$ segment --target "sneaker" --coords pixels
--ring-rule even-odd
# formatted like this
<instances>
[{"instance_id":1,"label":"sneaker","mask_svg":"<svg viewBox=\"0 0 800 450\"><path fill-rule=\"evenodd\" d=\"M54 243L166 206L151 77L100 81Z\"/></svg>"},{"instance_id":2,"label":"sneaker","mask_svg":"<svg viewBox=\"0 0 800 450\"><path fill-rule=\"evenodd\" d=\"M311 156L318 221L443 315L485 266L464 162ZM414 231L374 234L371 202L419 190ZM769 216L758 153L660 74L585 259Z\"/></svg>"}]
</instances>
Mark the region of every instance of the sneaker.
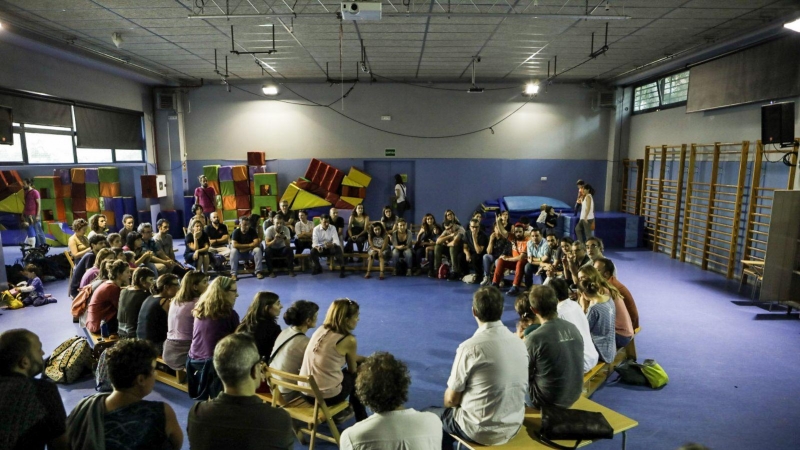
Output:
<instances>
[{"instance_id":1,"label":"sneaker","mask_svg":"<svg viewBox=\"0 0 800 450\"><path fill-rule=\"evenodd\" d=\"M335 424L339 425L353 418L354 414L353 408L349 406L337 414L332 418Z\"/></svg>"},{"instance_id":2,"label":"sneaker","mask_svg":"<svg viewBox=\"0 0 800 450\"><path fill-rule=\"evenodd\" d=\"M263 273L259 272L256 275L257 279L263 279L264 277Z\"/></svg>"},{"instance_id":3,"label":"sneaker","mask_svg":"<svg viewBox=\"0 0 800 450\"><path fill-rule=\"evenodd\" d=\"M516 286L512 286L507 293L507 295L511 296L515 296L519 294L520 294L520 289Z\"/></svg>"},{"instance_id":4,"label":"sneaker","mask_svg":"<svg viewBox=\"0 0 800 450\"><path fill-rule=\"evenodd\" d=\"M276 274L273 272L269 272L269 277L272 278L276 278Z\"/></svg>"},{"instance_id":5,"label":"sneaker","mask_svg":"<svg viewBox=\"0 0 800 450\"><path fill-rule=\"evenodd\" d=\"M236 274L231 274L230 278L234 281L238 281L236 280L238 279Z\"/></svg>"},{"instance_id":6,"label":"sneaker","mask_svg":"<svg viewBox=\"0 0 800 450\"><path fill-rule=\"evenodd\" d=\"M491 278L487 276L486 275L480 283L480 286L488 286L491 282Z\"/></svg>"}]
</instances>

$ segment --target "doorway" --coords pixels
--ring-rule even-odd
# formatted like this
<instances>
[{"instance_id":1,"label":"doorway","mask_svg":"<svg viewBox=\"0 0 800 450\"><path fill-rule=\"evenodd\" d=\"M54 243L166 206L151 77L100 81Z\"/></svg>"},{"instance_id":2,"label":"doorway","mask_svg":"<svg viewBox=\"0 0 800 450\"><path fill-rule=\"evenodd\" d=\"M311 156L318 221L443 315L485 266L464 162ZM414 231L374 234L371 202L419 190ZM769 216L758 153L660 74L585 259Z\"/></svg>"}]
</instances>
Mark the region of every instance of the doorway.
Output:
<instances>
[{"instance_id":1,"label":"doorway","mask_svg":"<svg viewBox=\"0 0 800 450\"><path fill-rule=\"evenodd\" d=\"M375 161L365 161L364 166L365 172L372 177L370 184L366 191L366 197L364 201L365 210L371 220L379 220L384 206L392 204L391 199L394 195L394 174L405 174L407 178L407 194L414 204L415 165L414 161L395 161L377 160ZM411 223L417 223L413 208L404 214L404 218Z\"/></svg>"}]
</instances>

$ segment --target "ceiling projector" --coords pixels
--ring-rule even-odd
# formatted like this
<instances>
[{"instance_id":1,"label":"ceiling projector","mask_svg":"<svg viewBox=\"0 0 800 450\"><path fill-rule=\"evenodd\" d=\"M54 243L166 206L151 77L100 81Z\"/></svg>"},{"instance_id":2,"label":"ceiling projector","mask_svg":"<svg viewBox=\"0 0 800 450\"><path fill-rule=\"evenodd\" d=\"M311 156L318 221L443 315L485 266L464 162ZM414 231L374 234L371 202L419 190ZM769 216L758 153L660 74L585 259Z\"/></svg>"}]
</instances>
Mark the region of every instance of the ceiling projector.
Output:
<instances>
[{"instance_id":1,"label":"ceiling projector","mask_svg":"<svg viewBox=\"0 0 800 450\"><path fill-rule=\"evenodd\" d=\"M358 1L352 2L341 2L341 15L343 20L355 20L360 21L381 20L382 8L382 3L379 1L374 2Z\"/></svg>"}]
</instances>

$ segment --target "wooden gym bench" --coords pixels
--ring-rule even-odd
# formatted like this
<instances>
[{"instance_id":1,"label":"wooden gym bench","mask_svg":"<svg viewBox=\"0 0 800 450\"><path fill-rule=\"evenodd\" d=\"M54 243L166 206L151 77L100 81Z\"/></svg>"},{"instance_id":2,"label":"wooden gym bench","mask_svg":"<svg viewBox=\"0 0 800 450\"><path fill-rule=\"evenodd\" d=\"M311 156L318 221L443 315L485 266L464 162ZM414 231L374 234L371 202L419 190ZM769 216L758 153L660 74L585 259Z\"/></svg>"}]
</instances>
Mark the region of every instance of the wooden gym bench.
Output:
<instances>
[{"instance_id":1,"label":"wooden gym bench","mask_svg":"<svg viewBox=\"0 0 800 450\"><path fill-rule=\"evenodd\" d=\"M84 327L83 331L92 350L92 356L96 362L98 361L103 351L115 345L119 339L117 335L111 335L108 339L104 338L99 334L93 333Z\"/></svg>"},{"instance_id":2,"label":"wooden gym bench","mask_svg":"<svg viewBox=\"0 0 800 450\"><path fill-rule=\"evenodd\" d=\"M599 362L597 365L584 375L584 381L583 396L589 397L603 384L614 371L614 368L623 362L627 359L631 359L636 360L636 356L635 338L642 328L640 327L634 330L634 335L630 342L624 347L618 350L612 363Z\"/></svg>"},{"instance_id":3,"label":"wooden gym bench","mask_svg":"<svg viewBox=\"0 0 800 450\"><path fill-rule=\"evenodd\" d=\"M156 361L155 377L157 381L182 391L188 393L188 384L185 370L178 370L176 371L170 368L161 357L158 357Z\"/></svg>"}]
</instances>

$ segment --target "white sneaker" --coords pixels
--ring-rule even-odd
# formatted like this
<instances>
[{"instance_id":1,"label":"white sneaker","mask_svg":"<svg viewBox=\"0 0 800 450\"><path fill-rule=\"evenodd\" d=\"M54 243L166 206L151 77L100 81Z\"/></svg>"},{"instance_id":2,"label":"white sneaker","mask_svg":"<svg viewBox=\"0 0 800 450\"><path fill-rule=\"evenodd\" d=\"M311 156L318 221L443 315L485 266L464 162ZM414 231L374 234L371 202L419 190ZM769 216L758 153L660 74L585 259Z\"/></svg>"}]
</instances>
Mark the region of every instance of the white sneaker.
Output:
<instances>
[{"instance_id":1,"label":"white sneaker","mask_svg":"<svg viewBox=\"0 0 800 450\"><path fill-rule=\"evenodd\" d=\"M484 276L483 280L481 281L480 286L488 286L491 282L491 277L488 276Z\"/></svg>"}]
</instances>

